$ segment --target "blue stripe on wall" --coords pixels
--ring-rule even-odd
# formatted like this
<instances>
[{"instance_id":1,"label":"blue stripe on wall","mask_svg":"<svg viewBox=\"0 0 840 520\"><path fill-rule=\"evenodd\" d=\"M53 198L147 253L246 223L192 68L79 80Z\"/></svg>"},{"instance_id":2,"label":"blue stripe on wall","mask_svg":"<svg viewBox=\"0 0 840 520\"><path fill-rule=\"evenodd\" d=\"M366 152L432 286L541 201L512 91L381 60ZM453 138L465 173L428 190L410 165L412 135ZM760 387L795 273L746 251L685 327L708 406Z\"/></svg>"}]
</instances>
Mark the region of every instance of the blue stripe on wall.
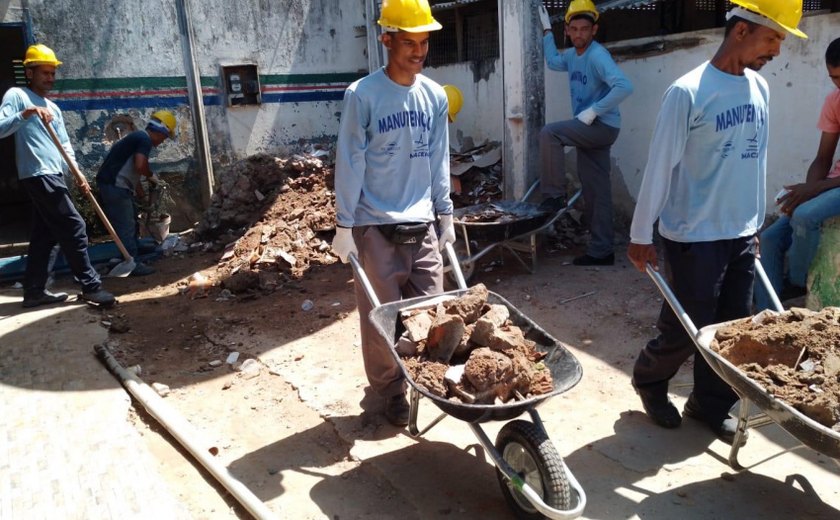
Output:
<instances>
[{"instance_id":1,"label":"blue stripe on wall","mask_svg":"<svg viewBox=\"0 0 840 520\"><path fill-rule=\"evenodd\" d=\"M62 111L108 110L138 108L172 108L189 105L188 98L184 96L150 97L139 97L80 99L62 99L54 100ZM283 103L333 101L339 101L343 99L344 91L318 91L314 92L291 92L269 93L262 96L263 103ZM203 97L204 106L218 106L222 104L222 98L217 95Z\"/></svg>"}]
</instances>

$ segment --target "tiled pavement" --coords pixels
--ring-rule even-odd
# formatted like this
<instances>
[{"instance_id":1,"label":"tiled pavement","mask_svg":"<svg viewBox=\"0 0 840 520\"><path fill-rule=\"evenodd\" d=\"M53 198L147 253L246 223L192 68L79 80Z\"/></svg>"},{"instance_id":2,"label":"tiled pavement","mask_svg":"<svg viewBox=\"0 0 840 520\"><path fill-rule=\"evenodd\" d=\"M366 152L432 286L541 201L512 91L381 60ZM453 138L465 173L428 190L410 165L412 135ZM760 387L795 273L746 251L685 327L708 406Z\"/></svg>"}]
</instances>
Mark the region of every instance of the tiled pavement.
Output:
<instances>
[{"instance_id":1,"label":"tiled pavement","mask_svg":"<svg viewBox=\"0 0 840 520\"><path fill-rule=\"evenodd\" d=\"M0 520L65 519L189 519L189 513L164 482L135 427L129 421L129 396L93 354L93 345L106 339L108 333L99 323L98 313L81 304L67 304L25 311L20 306L20 292L4 289L0 294Z\"/></svg>"}]
</instances>

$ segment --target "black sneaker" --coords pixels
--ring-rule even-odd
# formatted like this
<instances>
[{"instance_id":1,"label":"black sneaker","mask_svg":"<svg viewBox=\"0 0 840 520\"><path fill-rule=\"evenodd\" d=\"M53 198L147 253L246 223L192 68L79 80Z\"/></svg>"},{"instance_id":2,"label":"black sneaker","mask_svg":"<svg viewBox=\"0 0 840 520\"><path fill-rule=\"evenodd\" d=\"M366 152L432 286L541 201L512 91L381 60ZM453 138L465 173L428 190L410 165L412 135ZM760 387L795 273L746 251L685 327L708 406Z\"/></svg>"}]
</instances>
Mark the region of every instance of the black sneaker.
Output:
<instances>
[{"instance_id":1,"label":"black sneaker","mask_svg":"<svg viewBox=\"0 0 840 520\"><path fill-rule=\"evenodd\" d=\"M670 429L676 428L681 425L682 417L677 409L668 397L667 390L667 385L655 385L656 388L637 387L633 382L633 387L636 391L641 399L644 410L653 422L662 427Z\"/></svg>"},{"instance_id":2,"label":"black sneaker","mask_svg":"<svg viewBox=\"0 0 840 520\"><path fill-rule=\"evenodd\" d=\"M736 435L738 427L738 419L729 415L721 421L718 420L710 421L706 414L702 409L692 393L687 400L683 411L683 415L705 423L718 438L718 439L727 444L732 445ZM743 446L746 442L749 433L745 431L738 445Z\"/></svg>"},{"instance_id":3,"label":"black sneaker","mask_svg":"<svg viewBox=\"0 0 840 520\"><path fill-rule=\"evenodd\" d=\"M574 258L573 265L580 266L610 266L614 265L615 259L615 255L611 254L607 256L602 258L598 258L591 256L585 253L584 255Z\"/></svg>"},{"instance_id":4,"label":"black sneaker","mask_svg":"<svg viewBox=\"0 0 840 520\"><path fill-rule=\"evenodd\" d=\"M44 289L41 293L29 296L24 296L22 307L27 308L31 308L39 306L63 302L68 299L68 294L63 292L57 293L52 293Z\"/></svg>"},{"instance_id":5,"label":"black sneaker","mask_svg":"<svg viewBox=\"0 0 840 520\"><path fill-rule=\"evenodd\" d=\"M409 405L405 393L401 393L387 399L384 412L386 418L393 426L404 426L408 424L409 420Z\"/></svg>"},{"instance_id":6,"label":"black sneaker","mask_svg":"<svg viewBox=\"0 0 840 520\"><path fill-rule=\"evenodd\" d=\"M541 202L538 208L539 211L552 214L559 212L559 211L567 206L566 201L564 196L553 197L547 198Z\"/></svg>"},{"instance_id":7,"label":"black sneaker","mask_svg":"<svg viewBox=\"0 0 840 520\"><path fill-rule=\"evenodd\" d=\"M80 294L80 298L84 301L102 307L108 307L113 306L116 302L115 297L110 293L100 288L98 291L92 292L84 292Z\"/></svg>"}]
</instances>

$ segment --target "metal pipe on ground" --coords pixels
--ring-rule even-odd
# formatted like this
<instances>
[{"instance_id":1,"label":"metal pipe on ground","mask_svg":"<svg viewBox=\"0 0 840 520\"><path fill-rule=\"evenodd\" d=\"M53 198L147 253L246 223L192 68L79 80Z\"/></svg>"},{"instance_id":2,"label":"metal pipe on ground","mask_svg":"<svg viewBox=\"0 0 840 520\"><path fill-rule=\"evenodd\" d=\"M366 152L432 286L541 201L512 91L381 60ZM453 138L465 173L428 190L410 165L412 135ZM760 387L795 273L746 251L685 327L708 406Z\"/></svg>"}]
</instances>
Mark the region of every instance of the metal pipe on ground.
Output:
<instances>
[{"instance_id":1,"label":"metal pipe on ground","mask_svg":"<svg viewBox=\"0 0 840 520\"><path fill-rule=\"evenodd\" d=\"M218 451L216 447L207 448L197 445L194 439L198 437L191 424L173 409L148 385L131 372L122 367L104 345L95 345L94 350L100 360L134 398L185 448L191 453L214 478L224 486L245 509L258 520L272 520L276 518L263 502L221 464L214 459L213 455Z\"/></svg>"}]
</instances>

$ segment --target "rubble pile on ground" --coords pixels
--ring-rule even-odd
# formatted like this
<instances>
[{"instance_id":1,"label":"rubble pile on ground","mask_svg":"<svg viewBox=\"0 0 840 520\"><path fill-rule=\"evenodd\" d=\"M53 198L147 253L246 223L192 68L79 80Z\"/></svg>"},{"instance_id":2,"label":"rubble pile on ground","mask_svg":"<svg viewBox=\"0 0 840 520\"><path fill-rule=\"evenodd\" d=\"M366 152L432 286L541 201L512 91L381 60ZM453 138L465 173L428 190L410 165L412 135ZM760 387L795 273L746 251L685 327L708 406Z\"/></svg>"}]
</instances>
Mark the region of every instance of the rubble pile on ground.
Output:
<instances>
[{"instance_id":1,"label":"rubble pile on ground","mask_svg":"<svg viewBox=\"0 0 840 520\"><path fill-rule=\"evenodd\" d=\"M526 339L522 330L511 322L509 309L504 305L487 303L488 292L484 284L477 284L459 298L443 301L435 306L402 311L401 319L406 330L397 343L396 348L414 382L429 392L440 397L471 404L485 404L502 403L552 392L553 386L550 371L542 361L546 354L537 350L533 341Z\"/></svg>"},{"instance_id":2,"label":"rubble pile on ground","mask_svg":"<svg viewBox=\"0 0 840 520\"><path fill-rule=\"evenodd\" d=\"M760 315L753 319L742 320L717 330L711 347L736 366L750 378L759 383L770 394L787 402L805 415L830 428L840 432L840 308L829 307L818 312L796 308L781 314Z\"/></svg>"},{"instance_id":3,"label":"rubble pile on ground","mask_svg":"<svg viewBox=\"0 0 840 520\"><path fill-rule=\"evenodd\" d=\"M330 242L335 220L332 167L323 163L319 157L296 155L284 158L261 154L246 158L221 171L211 206L196 229L196 240L203 241L203 248L223 252L217 268L217 276L223 287L235 294L254 291L271 292L290 278L300 278L312 264L331 264L338 260L330 254Z\"/></svg>"}]
</instances>

